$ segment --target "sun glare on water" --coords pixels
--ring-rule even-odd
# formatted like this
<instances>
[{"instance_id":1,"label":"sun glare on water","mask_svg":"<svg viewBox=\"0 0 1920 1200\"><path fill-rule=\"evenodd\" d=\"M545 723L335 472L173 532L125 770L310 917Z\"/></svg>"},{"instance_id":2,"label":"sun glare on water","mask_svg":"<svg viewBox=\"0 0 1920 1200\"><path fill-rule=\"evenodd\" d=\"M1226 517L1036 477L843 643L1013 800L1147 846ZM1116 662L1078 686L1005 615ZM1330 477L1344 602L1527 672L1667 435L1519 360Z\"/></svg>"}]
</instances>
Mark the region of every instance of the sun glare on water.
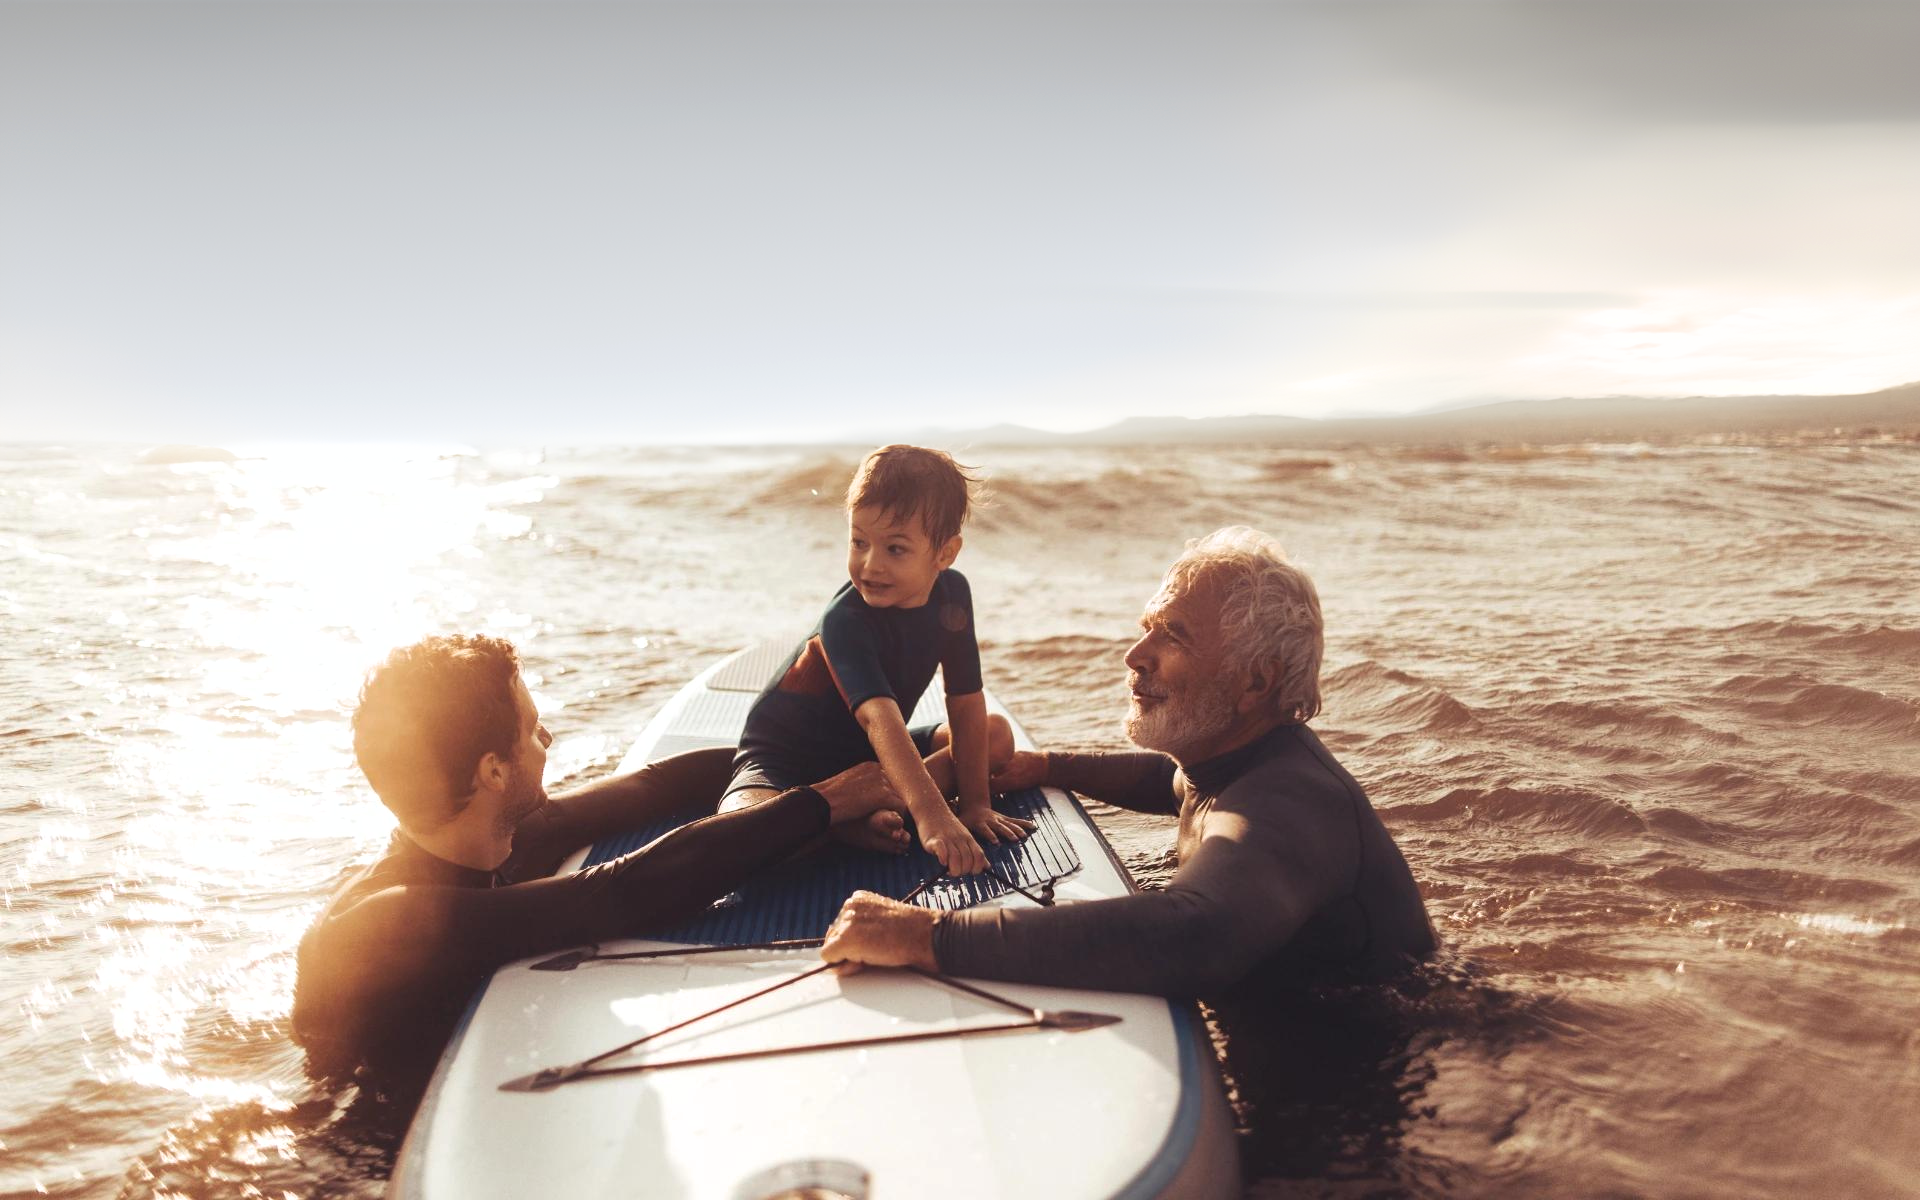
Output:
<instances>
[{"instance_id":1,"label":"sun glare on water","mask_svg":"<svg viewBox=\"0 0 1920 1200\"><path fill-rule=\"evenodd\" d=\"M129 732L113 740L113 789L128 797L133 816L117 829L115 888L141 896L93 934L102 945L92 986L110 1003L117 1062L100 1061L101 1077L191 1097L203 1104L277 1101L266 1094L236 1093L206 1061L206 1038L251 1037L283 1021L292 984L289 948L311 915L310 896L324 893L338 867L338 846L375 844L392 825L353 767L347 718L364 670L391 647L448 628L510 633L528 620L476 595L488 546L528 535L532 508L555 481L535 473L486 471L469 456L422 450L299 447L245 451L235 463L171 465L172 508L131 533L146 560L133 568L140 581L108 617L134 651L151 651L157 664L152 684L122 691Z\"/></svg>"}]
</instances>

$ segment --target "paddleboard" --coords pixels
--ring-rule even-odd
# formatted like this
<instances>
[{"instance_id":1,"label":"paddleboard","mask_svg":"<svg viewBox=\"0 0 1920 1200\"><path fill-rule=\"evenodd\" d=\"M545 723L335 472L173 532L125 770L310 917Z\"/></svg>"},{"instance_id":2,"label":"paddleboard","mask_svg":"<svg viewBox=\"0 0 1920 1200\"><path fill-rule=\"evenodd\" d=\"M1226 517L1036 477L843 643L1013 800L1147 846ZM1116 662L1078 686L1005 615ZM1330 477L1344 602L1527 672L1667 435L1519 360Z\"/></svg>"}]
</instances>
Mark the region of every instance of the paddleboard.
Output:
<instances>
[{"instance_id":1,"label":"paddleboard","mask_svg":"<svg viewBox=\"0 0 1920 1200\"><path fill-rule=\"evenodd\" d=\"M754 949L770 941L819 936L843 897L859 886L934 907L1034 904L1037 898L1075 904L1128 894L1133 883L1075 797L1058 789L1039 789L995 802L1037 822L1028 842L992 853L997 876L928 884L925 852L899 858L840 847L769 871L682 928L599 946L598 955L666 953L666 957L595 959L556 971L552 955L505 965L480 992L442 1057L402 1147L388 1195L410 1199L684 1197L690 1200L869 1200L1232 1197L1239 1187L1232 1123L1209 1042L1193 1006L1148 996L981 981L950 981L898 970L822 971L817 949ZM734 745L751 703L792 647L773 643L716 662L667 703L620 764L623 770L701 746ZM562 871L613 856L660 833L647 829L584 850ZM1033 1025L1031 1011L1096 1015L1098 1027ZM913 714L912 724L945 719L937 682ZM1021 748L1033 743L990 693L989 708L1007 717ZM554 1083L568 1069L597 1057L595 1072ZM607 1051L646 1037L646 1045L608 1056Z\"/></svg>"}]
</instances>

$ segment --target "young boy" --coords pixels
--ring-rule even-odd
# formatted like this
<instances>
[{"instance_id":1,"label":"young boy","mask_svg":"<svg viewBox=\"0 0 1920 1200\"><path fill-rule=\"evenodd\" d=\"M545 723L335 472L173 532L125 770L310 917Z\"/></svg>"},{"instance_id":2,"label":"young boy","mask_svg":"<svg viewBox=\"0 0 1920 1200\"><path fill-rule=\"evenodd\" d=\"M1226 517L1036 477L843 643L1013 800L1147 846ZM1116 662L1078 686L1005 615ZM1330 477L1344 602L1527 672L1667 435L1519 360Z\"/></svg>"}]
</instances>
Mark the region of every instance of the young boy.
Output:
<instances>
[{"instance_id":1,"label":"young boy","mask_svg":"<svg viewBox=\"0 0 1920 1200\"><path fill-rule=\"evenodd\" d=\"M870 453L853 475L845 500L849 529L848 576L815 627L757 699L747 718L722 811L758 803L789 788L832 775L862 760L877 760L914 819L923 845L953 875L983 871L988 863L976 837L994 844L1023 837L1031 824L996 812L989 805L988 774L1012 756L1012 732L1003 718L986 714L968 582L950 567L959 551L974 477L942 451L892 444ZM902 853L911 842L899 813L884 809L837 836L870 848ZM938 667L942 670L948 705L948 724L910 729L905 723ZM958 795L957 816L944 796Z\"/></svg>"}]
</instances>

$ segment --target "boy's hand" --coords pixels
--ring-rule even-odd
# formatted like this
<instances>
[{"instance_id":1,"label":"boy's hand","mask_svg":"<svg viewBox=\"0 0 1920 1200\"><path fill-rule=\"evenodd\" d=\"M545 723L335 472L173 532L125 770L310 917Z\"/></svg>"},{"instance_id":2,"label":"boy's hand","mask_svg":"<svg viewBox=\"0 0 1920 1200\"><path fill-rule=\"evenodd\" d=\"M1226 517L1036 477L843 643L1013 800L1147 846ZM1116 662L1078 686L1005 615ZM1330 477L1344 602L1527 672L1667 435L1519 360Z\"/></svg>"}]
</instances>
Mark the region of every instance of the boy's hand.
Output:
<instances>
[{"instance_id":1,"label":"boy's hand","mask_svg":"<svg viewBox=\"0 0 1920 1200\"><path fill-rule=\"evenodd\" d=\"M1015 751L1009 759L990 779L990 788L996 795L1025 790L1043 785L1047 782L1048 764L1047 756L1044 752Z\"/></svg>"},{"instance_id":2,"label":"boy's hand","mask_svg":"<svg viewBox=\"0 0 1920 1200\"><path fill-rule=\"evenodd\" d=\"M916 817L922 843L926 850L938 859L947 873L954 876L972 875L984 871L988 865L985 852L963 824L949 812L942 812L943 819L921 820Z\"/></svg>"},{"instance_id":3,"label":"boy's hand","mask_svg":"<svg viewBox=\"0 0 1920 1200\"><path fill-rule=\"evenodd\" d=\"M1034 827L1034 822L1000 813L989 806L977 811L961 810L958 815L961 822L980 842L990 845L1021 841Z\"/></svg>"}]
</instances>

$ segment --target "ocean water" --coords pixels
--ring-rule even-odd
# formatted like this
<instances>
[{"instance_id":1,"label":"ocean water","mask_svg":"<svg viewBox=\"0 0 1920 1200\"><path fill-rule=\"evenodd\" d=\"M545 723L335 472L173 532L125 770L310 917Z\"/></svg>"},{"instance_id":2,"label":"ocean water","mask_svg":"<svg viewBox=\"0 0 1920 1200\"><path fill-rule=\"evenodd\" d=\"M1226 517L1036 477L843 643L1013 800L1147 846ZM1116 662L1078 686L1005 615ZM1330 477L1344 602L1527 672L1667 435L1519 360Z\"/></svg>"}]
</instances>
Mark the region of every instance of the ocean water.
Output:
<instances>
[{"instance_id":1,"label":"ocean water","mask_svg":"<svg viewBox=\"0 0 1920 1200\"><path fill-rule=\"evenodd\" d=\"M1210 1013L1241 1126L1249 1195L1916 1195L1920 1175L1920 446L1879 443L1484 451L976 450L997 496L971 529L959 564L974 583L987 677L1044 746L1119 747L1126 647L1141 605L1185 539L1232 522L1269 530L1316 576L1330 629L1322 737L1368 788L1420 880L1445 950L1405 986L1304 999L1235 999ZM377 852L390 822L352 767L345 719L362 671L387 648L429 631L472 629L515 639L555 742L547 782L555 791L607 771L658 705L715 655L805 624L840 581L840 495L853 450L258 448L232 462L144 463L136 449L0 448L0 866L1 1196L377 1197L408 1116L404 1102L312 1084L286 1034L296 939L343 872ZM1103 810L1096 815L1131 869L1149 883L1172 872L1167 824Z\"/></svg>"}]
</instances>

